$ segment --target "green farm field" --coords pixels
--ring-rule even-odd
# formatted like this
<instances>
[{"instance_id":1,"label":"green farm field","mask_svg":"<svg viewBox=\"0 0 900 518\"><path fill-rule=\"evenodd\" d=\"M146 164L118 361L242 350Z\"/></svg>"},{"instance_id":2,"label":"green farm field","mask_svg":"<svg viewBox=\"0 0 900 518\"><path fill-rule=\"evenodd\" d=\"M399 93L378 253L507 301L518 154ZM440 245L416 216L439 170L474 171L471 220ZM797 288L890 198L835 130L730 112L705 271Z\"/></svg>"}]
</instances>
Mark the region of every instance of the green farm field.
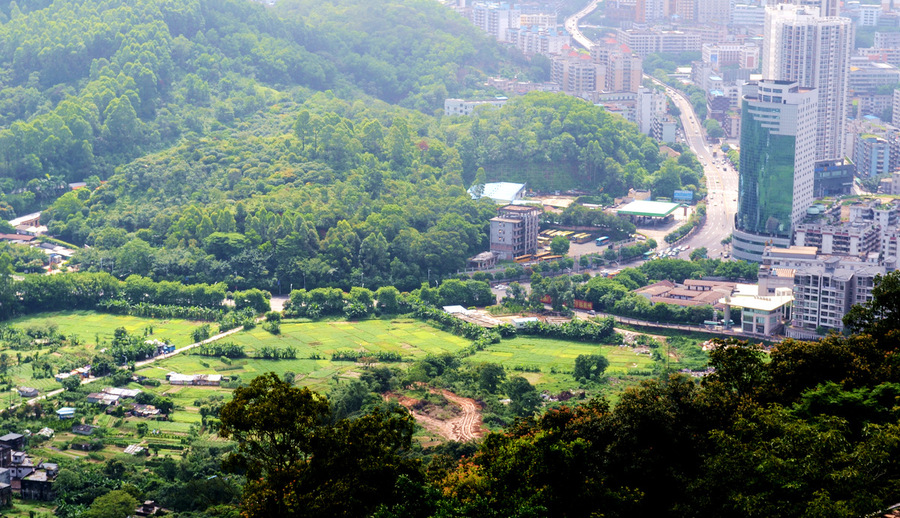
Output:
<instances>
[{"instance_id":1,"label":"green farm field","mask_svg":"<svg viewBox=\"0 0 900 518\"><path fill-rule=\"evenodd\" d=\"M606 371L609 376L622 376L637 371L652 369L653 362L649 355L638 355L632 348L567 341L537 337L519 336L492 345L465 360L474 363L492 362L505 366L508 376L517 374L525 377L540 390L548 390L553 391L572 388L574 381L572 374L575 358L580 355L601 354L609 360L610 364Z\"/></svg>"},{"instance_id":2,"label":"green farm field","mask_svg":"<svg viewBox=\"0 0 900 518\"><path fill-rule=\"evenodd\" d=\"M201 322L177 319L165 320L119 315L90 311L68 311L52 313L41 313L8 321L11 327L20 329L56 327L57 332L69 338L78 337L78 345L62 345L51 354L58 358L77 358L87 363L95 352L98 337L101 342L107 342L112 340L116 328L123 327L131 334L143 335L145 330L152 327L153 331L152 338L163 341L170 340L175 346L183 346L192 343L191 333ZM52 377L38 379L34 379L31 363L22 363L9 368L9 373L15 385L33 387L43 392L61 387ZM17 351L3 349L0 345L0 352L16 357ZM43 355L46 350L37 352Z\"/></svg>"},{"instance_id":3,"label":"green farm field","mask_svg":"<svg viewBox=\"0 0 900 518\"><path fill-rule=\"evenodd\" d=\"M191 332L203 322L178 319L163 320L123 315L115 315L91 311L68 311L53 313L41 313L8 321L10 326L21 329L38 326L43 327L55 325L59 333L69 337L73 335L77 336L82 344L96 345L96 337L109 342L113 337L115 329L122 327L130 334L142 335L149 326L153 328L152 338L164 341L168 339L178 347L192 343Z\"/></svg>"},{"instance_id":4,"label":"green farm field","mask_svg":"<svg viewBox=\"0 0 900 518\"><path fill-rule=\"evenodd\" d=\"M296 359L271 360L247 358L224 361L219 358L182 354L157 362L138 371L140 375L162 380L169 371L185 374L216 373L229 376L239 375L244 382L270 371L280 376L289 371L297 375L297 382L325 392L332 377L357 377L360 368L353 362L331 362L332 353L343 350L398 353L406 360L420 359L430 354L454 353L470 345L470 341L439 330L417 320L404 319L399 320L331 321L309 322L284 321L281 325L281 334L274 335L258 327L250 331L238 333L223 339L245 347L246 354L253 356L258 349L265 346L279 348L293 347L296 351Z\"/></svg>"}]
</instances>

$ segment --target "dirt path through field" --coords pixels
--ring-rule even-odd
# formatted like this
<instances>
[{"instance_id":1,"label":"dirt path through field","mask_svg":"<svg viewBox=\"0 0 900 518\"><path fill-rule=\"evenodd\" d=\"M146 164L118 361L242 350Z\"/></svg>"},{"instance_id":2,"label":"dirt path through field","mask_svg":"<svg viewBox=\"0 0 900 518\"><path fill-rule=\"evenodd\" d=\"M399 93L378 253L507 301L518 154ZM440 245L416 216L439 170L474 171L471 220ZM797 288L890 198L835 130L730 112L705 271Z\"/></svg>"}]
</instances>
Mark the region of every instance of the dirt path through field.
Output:
<instances>
[{"instance_id":1,"label":"dirt path through field","mask_svg":"<svg viewBox=\"0 0 900 518\"><path fill-rule=\"evenodd\" d=\"M480 408L474 400L461 397L447 390L439 391L448 401L457 406L463 411L461 415L448 420L439 419L414 410L412 406L418 403L415 399L395 394L385 394L386 398L397 398L399 403L409 409L417 422L430 431L440 435L450 440L463 442L473 440L483 436L483 429ZM438 393L436 389L432 389L431 393Z\"/></svg>"}]
</instances>

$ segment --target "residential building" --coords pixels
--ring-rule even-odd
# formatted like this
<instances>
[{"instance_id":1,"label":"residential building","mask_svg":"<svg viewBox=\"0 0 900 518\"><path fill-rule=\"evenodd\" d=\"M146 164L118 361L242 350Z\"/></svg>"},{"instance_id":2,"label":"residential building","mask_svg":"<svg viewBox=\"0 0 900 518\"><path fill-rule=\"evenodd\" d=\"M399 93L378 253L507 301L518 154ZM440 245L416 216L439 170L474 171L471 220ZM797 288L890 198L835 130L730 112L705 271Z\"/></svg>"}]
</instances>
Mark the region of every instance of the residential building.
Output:
<instances>
[{"instance_id":1,"label":"residential building","mask_svg":"<svg viewBox=\"0 0 900 518\"><path fill-rule=\"evenodd\" d=\"M552 13L547 13L539 12L537 13L524 13L520 15L519 22L519 27L536 27L544 29L549 29L557 27L557 16Z\"/></svg>"},{"instance_id":2,"label":"residential building","mask_svg":"<svg viewBox=\"0 0 900 518\"><path fill-rule=\"evenodd\" d=\"M653 29L618 29L616 33L616 40L621 44L627 45L633 52L642 58L652 53L677 53L691 51L700 51L703 42L700 34L696 32Z\"/></svg>"},{"instance_id":3,"label":"residential building","mask_svg":"<svg viewBox=\"0 0 900 518\"><path fill-rule=\"evenodd\" d=\"M667 97L665 92L653 89L641 87L638 92L636 107L636 122L641 132L647 135L651 134L653 125L655 120L664 116L667 111Z\"/></svg>"},{"instance_id":4,"label":"residential building","mask_svg":"<svg viewBox=\"0 0 900 518\"><path fill-rule=\"evenodd\" d=\"M637 55L617 49L609 50L605 71L603 85L602 89L607 92L636 92L641 85L643 72L642 67L642 59Z\"/></svg>"},{"instance_id":5,"label":"residential building","mask_svg":"<svg viewBox=\"0 0 900 518\"><path fill-rule=\"evenodd\" d=\"M676 142L676 132L678 125L676 118L670 115L664 115L653 120L651 130L651 136L660 142L671 143Z\"/></svg>"},{"instance_id":6,"label":"residential building","mask_svg":"<svg viewBox=\"0 0 900 518\"><path fill-rule=\"evenodd\" d=\"M736 65L743 69L755 70L759 65L760 47L753 43L716 43L714 44L702 44L701 53L703 62L710 63L716 71L724 67Z\"/></svg>"},{"instance_id":7,"label":"residential building","mask_svg":"<svg viewBox=\"0 0 900 518\"><path fill-rule=\"evenodd\" d=\"M23 450L25 443L25 439L24 435L16 433L8 433L0 437L0 445L4 446L13 450Z\"/></svg>"},{"instance_id":8,"label":"residential building","mask_svg":"<svg viewBox=\"0 0 900 518\"><path fill-rule=\"evenodd\" d=\"M900 89L895 89L892 94L892 117L891 121L892 125L896 127L900 127Z\"/></svg>"},{"instance_id":9,"label":"residential building","mask_svg":"<svg viewBox=\"0 0 900 518\"><path fill-rule=\"evenodd\" d=\"M592 61L590 55L573 52L569 55L553 57L551 61L551 81L559 84L563 92L581 97L589 98L591 93L599 91L604 83L603 74L603 68Z\"/></svg>"},{"instance_id":10,"label":"residential building","mask_svg":"<svg viewBox=\"0 0 900 518\"><path fill-rule=\"evenodd\" d=\"M838 255L866 256L870 253L879 253L881 246L878 226L873 223L861 222L857 224L802 223L795 228L794 240L795 246L804 247L815 247L819 254Z\"/></svg>"},{"instance_id":11,"label":"residential building","mask_svg":"<svg viewBox=\"0 0 900 518\"><path fill-rule=\"evenodd\" d=\"M856 170L856 164L845 158L816 161L814 169L814 197L819 198L830 196L837 196L851 194Z\"/></svg>"},{"instance_id":12,"label":"residential building","mask_svg":"<svg viewBox=\"0 0 900 518\"><path fill-rule=\"evenodd\" d=\"M879 88L887 86L892 86L900 83L900 69L896 66L889 63L878 62L872 61L865 57L854 57L851 61L851 65L848 79L849 89L855 93L875 93Z\"/></svg>"},{"instance_id":13,"label":"residential building","mask_svg":"<svg viewBox=\"0 0 900 518\"><path fill-rule=\"evenodd\" d=\"M492 99L480 100L471 100L455 99L449 98L444 100L444 112L445 116L463 115L467 116L472 114L477 107L486 105L493 106L498 108L503 106L507 102L508 98L503 96L498 96Z\"/></svg>"},{"instance_id":14,"label":"residential building","mask_svg":"<svg viewBox=\"0 0 900 518\"><path fill-rule=\"evenodd\" d=\"M699 24L727 25L731 19L730 13L732 0L698 0L696 11L696 19Z\"/></svg>"},{"instance_id":15,"label":"residential building","mask_svg":"<svg viewBox=\"0 0 900 518\"><path fill-rule=\"evenodd\" d=\"M895 49L900 49L900 32L884 32L880 31L874 33L873 46L874 48Z\"/></svg>"},{"instance_id":16,"label":"residential building","mask_svg":"<svg viewBox=\"0 0 900 518\"><path fill-rule=\"evenodd\" d=\"M813 201L817 100L815 90L803 88L795 81L777 81L766 80L745 84L742 105L738 206L733 237L734 258L760 262L766 243L773 243L782 246L790 245L793 227L802 220Z\"/></svg>"},{"instance_id":17,"label":"residential building","mask_svg":"<svg viewBox=\"0 0 900 518\"><path fill-rule=\"evenodd\" d=\"M731 10L731 26L751 26L762 27L765 23L765 6L760 5L740 4L735 4Z\"/></svg>"},{"instance_id":18,"label":"residential building","mask_svg":"<svg viewBox=\"0 0 900 518\"><path fill-rule=\"evenodd\" d=\"M871 300L875 276L886 274L886 269L882 266L847 261L846 258L835 256L822 260L820 264L799 269L794 275L794 300L791 325L794 335L801 338L809 337L809 332L833 329L839 331L844 329L842 320L853 305L866 303ZM787 336L793 336L790 331Z\"/></svg>"},{"instance_id":19,"label":"residential building","mask_svg":"<svg viewBox=\"0 0 900 518\"><path fill-rule=\"evenodd\" d=\"M891 151L889 142L885 139L872 134L862 134L857 136L854 148L853 159L856 165L858 173L862 176L874 176L888 173L890 170Z\"/></svg>"},{"instance_id":20,"label":"residential building","mask_svg":"<svg viewBox=\"0 0 900 518\"><path fill-rule=\"evenodd\" d=\"M849 19L830 16L820 16L818 8L799 5L781 4L767 7L762 65L762 77L780 80L797 81L801 87L817 89L818 111L816 126L816 160L842 158L844 149L844 128L847 110L849 62L853 46L853 32L852 23Z\"/></svg>"},{"instance_id":21,"label":"residential building","mask_svg":"<svg viewBox=\"0 0 900 518\"><path fill-rule=\"evenodd\" d=\"M533 254L537 251L539 224L541 209L533 207L516 205L508 205L498 210L498 215L490 220L490 250L498 254L500 260L511 260L522 255Z\"/></svg>"},{"instance_id":22,"label":"residential building","mask_svg":"<svg viewBox=\"0 0 900 518\"><path fill-rule=\"evenodd\" d=\"M547 28L534 25L524 25L518 28L508 30L508 41L527 55L540 54L546 55L561 54L572 43L571 38L565 31L553 27Z\"/></svg>"},{"instance_id":23,"label":"residential building","mask_svg":"<svg viewBox=\"0 0 900 518\"><path fill-rule=\"evenodd\" d=\"M858 12L857 25L864 27L876 27L878 24L882 10L881 6L877 5L867 5L863 4L858 6Z\"/></svg>"},{"instance_id":24,"label":"residential building","mask_svg":"<svg viewBox=\"0 0 900 518\"><path fill-rule=\"evenodd\" d=\"M508 41L507 29L514 29L519 27L521 12L518 6L510 4L506 2L480 2L473 4L471 12L473 24L481 29L499 41Z\"/></svg>"}]
</instances>

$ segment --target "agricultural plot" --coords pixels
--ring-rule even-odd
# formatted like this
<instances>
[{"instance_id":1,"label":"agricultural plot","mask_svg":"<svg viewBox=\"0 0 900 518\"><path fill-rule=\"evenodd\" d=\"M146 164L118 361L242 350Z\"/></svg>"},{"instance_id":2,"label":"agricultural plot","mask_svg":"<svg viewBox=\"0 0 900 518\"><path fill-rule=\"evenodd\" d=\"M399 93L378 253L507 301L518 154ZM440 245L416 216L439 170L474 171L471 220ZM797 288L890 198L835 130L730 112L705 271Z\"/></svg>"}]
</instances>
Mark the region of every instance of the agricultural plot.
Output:
<instances>
[{"instance_id":1,"label":"agricultural plot","mask_svg":"<svg viewBox=\"0 0 900 518\"><path fill-rule=\"evenodd\" d=\"M423 358L429 354L454 353L470 345L470 341L439 330L417 320L405 319L401 320L368 320L355 322L337 321L305 322L286 321L281 324L281 334L274 335L260 328L231 335L223 340L244 347L247 356L256 356L262 347L281 349L294 348L296 358L271 360L253 358L229 359L183 354L161 361L136 372L141 375L161 380L171 371L184 374L215 373L225 376L239 376L244 382L270 371L282 376L285 372L293 372L300 383L325 392L332 377L355 377L360 369L355 362L331 361L331 355L338 351L362 351L370 353L397 353L406 361ZM393 365L403 366L404 362Z\"/></svg>"},{"instance_id":2,"label":"agricultural plot","mask_svg":"<svg viewBox=\"0 0 900 518\"><path fill-rule=\"evenodd\" d=\"M192 343L191 332L202 323L179 319L162 320L124 315L115 315L91 311L67 311L52 313L42 313L12 320L7 323L13 327L25 330L31 327L42 327L55 326L58 332L68 337L77 336L80 342L89 347L95 345L98 337L102 341L111 341L116 328L123 327L130 334L142 335L146 329L152 328L153 334L147 337L163 341L168 340L179 347Z\"/></svg>"},{"instance_id":3,"label":"agricultural plot","mask_svg":"<svg viewBox=\"0 0 900 518\"><path fill-rule=\"evenodd\" d=\"M508 375L517 374L525 377L540 390L554 391L572 388L574 381L572 374L576 357L580 355L602 354L611 362L605 373L611 376L620 376L652 369L654 363L648 355L636 354L632 348L567 341L536 337L518 336L493 345L465 360L474 363L492 362L504 365Z\"/></svg>"}]
</instances>

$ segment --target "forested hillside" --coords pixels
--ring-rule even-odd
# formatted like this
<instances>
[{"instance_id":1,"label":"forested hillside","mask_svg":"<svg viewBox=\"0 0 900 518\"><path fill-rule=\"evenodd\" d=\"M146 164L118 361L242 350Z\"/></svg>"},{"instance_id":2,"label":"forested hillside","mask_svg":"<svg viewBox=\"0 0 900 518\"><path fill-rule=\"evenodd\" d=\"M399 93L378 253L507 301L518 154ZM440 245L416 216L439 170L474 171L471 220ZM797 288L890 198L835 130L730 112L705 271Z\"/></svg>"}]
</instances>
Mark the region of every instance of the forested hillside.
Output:
<instances>
[{"instance_id":1,"label":"forested hillside","mask_svg":"<svg viewBox=\"0 0 900 518\"><path fill-rule=\"evenodd\" d=\"M492 95L483 85L487 74L499 72L542 80L546 64L503 49L453 12L433 1L287 0L273 9L242 0L151 0L139 3L58 1L1 5L6 21L0 28L0 211L6 218L52 204L42 217L54 235L73 244L92 246L76 258L82 269L190 282L226 282L232 288L256 287L286 291L288 286L394 285L410 290L429 277L445 277L465 265L465 258L487 248L487 222L495 209L488 203L471 201L465 191L482 167L486 178L528 182L532 188L547 190L577 188L616 197L631 187L699 188L699 165L690 154L663 162L655 142L637 133L634 126L581 100L562 95L535 93L473 117L440 117L444 98ZM87 181L87 188L66 193L70 181Z\"/></svg>"}]
</instances>

